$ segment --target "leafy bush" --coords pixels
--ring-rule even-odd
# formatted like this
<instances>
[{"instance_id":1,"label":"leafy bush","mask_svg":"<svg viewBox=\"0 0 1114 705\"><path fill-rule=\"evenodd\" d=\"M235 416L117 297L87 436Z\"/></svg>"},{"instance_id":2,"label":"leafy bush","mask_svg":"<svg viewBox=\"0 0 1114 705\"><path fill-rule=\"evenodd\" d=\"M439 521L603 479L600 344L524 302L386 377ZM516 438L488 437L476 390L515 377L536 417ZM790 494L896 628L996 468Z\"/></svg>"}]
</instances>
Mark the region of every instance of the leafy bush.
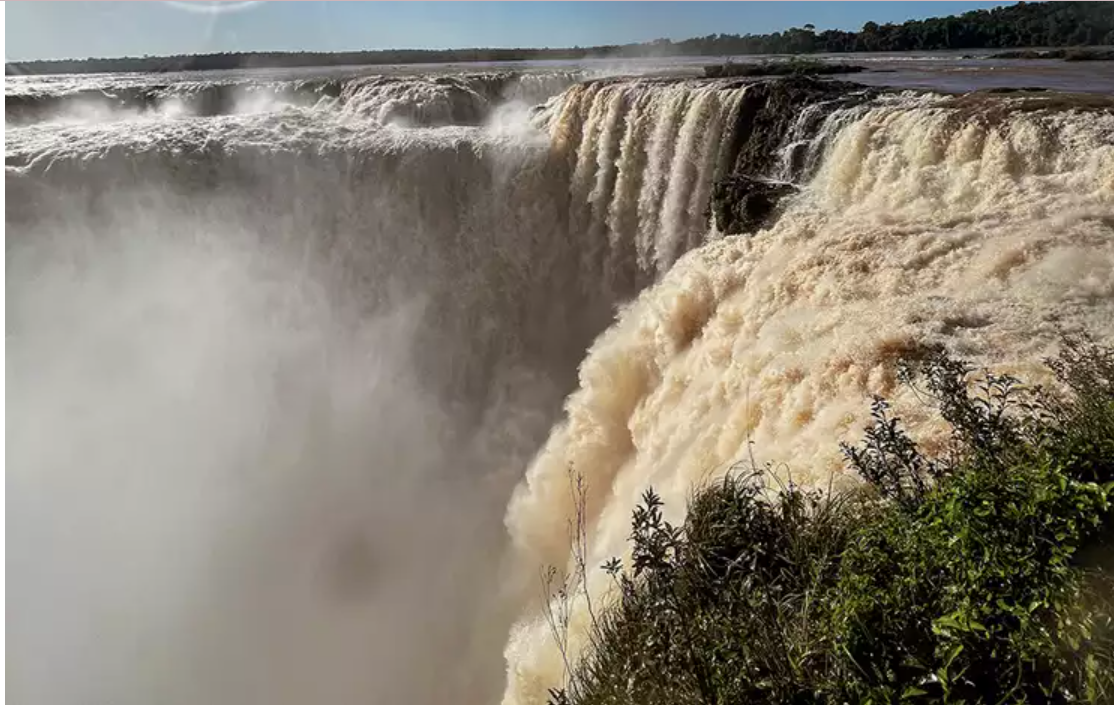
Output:
<instances>
[{"instance_id":1,"label":"leafy bush","mask_svg":"<svg viewBox=\"0 0 1114 705\"><path fill-rule=\"evenodd\" d=\"M1099 615L1078 607L1083 585L1081 572L1074 565L1075 554L1109 519L1108 491L1100 485L1073 480L1055 463L1045 462L1032 466L1015 466L998 473L976 465L963 468L913 510L897 510L855 537L843 555L840 578L832 594L834 645L843 656L837 673L855 702L885 702L917 696L933 700L980 702L1069 702L1097 680L1096 659L1108 657L1093 648L1092 639Z\"/></svg>"},{"instance_id":2,"label":"leafy bush","mask_svg":"<svg viewBox=\"0 0 1114 705\"><path fill-rule=\"evenodd\" d=\"M1051 366L1066 394L1025 387L1013 378L986 374L968 393L969 368L937 350L903 364L902 379L930 397L953 430L952 447L938 457L925 458L881 399L875 400L872 424L861 447L843 447L849 463L865 480L863 489L837 496L792 485L769 491L758 473L735 474L696 493L683 528L663 521L660 498L649 490L634 517L632 563L626 571L617 560L605 565L615 580L618 598L595 619L588 651L571 669L565 688L552 692L555 705L688 703L1107 702L1114 698L1114 561L1110 550L1114 464L1114 352L1083 340L1071 340Z\"/></svg>"}]
</instances>

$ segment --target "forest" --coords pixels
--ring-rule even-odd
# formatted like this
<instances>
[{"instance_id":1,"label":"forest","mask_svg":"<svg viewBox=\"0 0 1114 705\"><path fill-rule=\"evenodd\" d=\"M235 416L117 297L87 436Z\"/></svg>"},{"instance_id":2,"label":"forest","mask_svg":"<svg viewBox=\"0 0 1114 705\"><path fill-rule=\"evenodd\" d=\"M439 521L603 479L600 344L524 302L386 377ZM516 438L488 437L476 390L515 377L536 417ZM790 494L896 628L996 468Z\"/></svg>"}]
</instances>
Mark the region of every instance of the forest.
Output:
<instances>
[{"instance_id":1,"label":"forest","mask_svg":"<svg viewBox=\"0 0 1114 705\"><path fill-rule=\"evenodd\" d=\"M6 63L6 75L197 70L444 63L500 62L523 60L562 60L686 56L729 56L759 54L791 54L966 49L1091 46L1114 45L1114 2L1070 2L1025 3L896 24L866 23L860 31L817 30L810 24L764 35L715 34L676 42L664 38L636 44L565 48L484 48L429 50L404 49L339 52L253 52L192 55L70 59Z\"/></svg>"}]
</instances>

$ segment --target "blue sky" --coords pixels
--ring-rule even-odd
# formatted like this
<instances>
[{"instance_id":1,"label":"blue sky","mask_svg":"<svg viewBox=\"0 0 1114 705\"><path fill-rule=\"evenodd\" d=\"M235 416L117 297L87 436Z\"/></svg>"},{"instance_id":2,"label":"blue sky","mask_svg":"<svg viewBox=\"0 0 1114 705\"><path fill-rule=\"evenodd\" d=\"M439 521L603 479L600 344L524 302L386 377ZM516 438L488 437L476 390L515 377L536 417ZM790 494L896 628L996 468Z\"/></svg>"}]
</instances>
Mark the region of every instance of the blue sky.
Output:
<instances>
[{"instance_id":1,"label":"blue sky","mask_svg":"<svg viewBox=\"0 0 1114 705\"><path fill-rule=\"evenodd\" d=\"M258 50L325 51L396 48L419 48L583 46L644 41L664 36L676 40L715 33L765 33L810 23L819 28L859 29L865 21L888 22L951 14L1008 2L420 2L281 2L229 3L248 7L216 13L198 11L201 7L218 3L176 2L59 2L39 0L14 0L6 3L6 60L154 55Z\"/></svg>"}]
</instances>

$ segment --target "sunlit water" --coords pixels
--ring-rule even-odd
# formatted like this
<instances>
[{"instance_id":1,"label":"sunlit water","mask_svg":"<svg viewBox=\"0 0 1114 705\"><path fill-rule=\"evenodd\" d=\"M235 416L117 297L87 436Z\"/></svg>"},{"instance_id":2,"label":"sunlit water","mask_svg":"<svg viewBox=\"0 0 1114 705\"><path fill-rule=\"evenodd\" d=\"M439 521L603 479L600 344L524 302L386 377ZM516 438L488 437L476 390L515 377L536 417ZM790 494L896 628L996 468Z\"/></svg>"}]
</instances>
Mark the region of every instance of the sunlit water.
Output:
<instances>
[{"instance_id":1,"label":"sunlit water","mask_svg":"<svg viewBox=\"0 0 1114 705\"><path fill-rule=\"evenodd\" d=\"M1114 335L1114 110L1100 99L965 98L898 90L845 106L818 104L791 122L776 149L805 149L806 172L778 156L771 175L801 187L767 228L746 237L718 231L707 212L711 188L733 167L748 84L694 79L705 60L421 67L26 78L8 81L6 254L8 286L9 695L27 703L351 704L538 703L561 678L562 661L543 617L538 570L569 565L570 474L583 476L589 564L623 555L633 501L652 484L678 520L692 484L717 476L749 452L792 467L795 481L845 484L836 443L859 433L871 393L891 394L919 437L930 443L939 430L894 383L895 362L905 352L939 342L974 360L1037 376L1062 330ZM858 82L955 91L1012 85L1103 92L1110 64L1009 63L928 55L907 57L845 56L883 70L849 77ZM576 601L570 645L579 649L585 613ZM605 580L592 571L587 588L603 600Z\"/></svg>"}]
</instances>

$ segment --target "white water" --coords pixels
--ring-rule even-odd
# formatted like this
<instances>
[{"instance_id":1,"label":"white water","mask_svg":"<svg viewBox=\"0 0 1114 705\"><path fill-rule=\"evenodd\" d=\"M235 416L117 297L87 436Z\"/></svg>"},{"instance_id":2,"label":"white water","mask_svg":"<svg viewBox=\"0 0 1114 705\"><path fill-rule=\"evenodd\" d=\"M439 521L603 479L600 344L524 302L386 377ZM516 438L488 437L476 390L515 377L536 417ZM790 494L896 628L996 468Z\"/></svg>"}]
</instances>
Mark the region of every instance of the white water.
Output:
<instances>
[{"instance_id":1,"label":"white water","mask_svg":"<svg viewBox=\"0 0 1114 705\"><path fill-rule=\"evenodd\" d=\"M534 105L560 93L583 76L578 70L517 73L507 72L407 76L357 75L279 80L236 79L225 76L160 83L155 75L137 74L110 76L25 78L9 84L6 121L12 125L40 124L83 125L120 121L151 120L255 114L293 109L314 109L327 119L339 114L355 120L406 127L479 124L497 108L511 102Z\"/></svg>"},{"instance_id":2,"label":"white water","mask_svg":"<svg viewBox=\"0 0 1114 705\"><path fill-rule=\"evenodd\" d=\"M9 691L26 702L395 703L492 702L502 696L507 703L535 703L561 681L561 661L539 611L538 569L568 566L569 470L586 479L590 566L623 552L633 501L651 483L678 519L693 483L722 474L753 445L759 461L786 461L798 481L822 482L839 469L837 442L858 432L871 392L893 393L922 436L933 432L893 385L894 360L915 345L942 341L963 354L1028 371L1053 347L1058 327L1114 334L1114 116L1108 111L1023 113L932 97L898 96L830 114L816 136L791 131L784 144L805 143L817 174L773 227L753 237L723 238L705 212L712 182L729 169L735 116L746 89L696 82L617 81L574 86L536 115L499 100L537 102L556 87L540 84L531 95L424 79L411 82L352 81L339 102L209 117L36 125L8 130L9 495L12 562ZM481 126L404 127L449 122Z\"/></svg>"},{"instance_id":3,"label":"white water","mask_svg":"<svg viewBox=\"0 0 1114 705\"><path fill-rule=\"evenodd\" d=\"M1039 360L1053 352L1058 331L1088 330L1106 340L1114 336L1114 114L1038 113L994 119L929 97L898 99L828 119L839 128L815 178L775 226L752 238L729 238L692 252L623 313L618 323L596 342L580 370L580 388L567 402L568 419L553 432L513 498L506 520L525 576L535 576L538 565L573 571L570 523L576 520L572 477L583 477L589 591L601 605L612 580L598 567L613 556L626 556L631 513L642 492L652 485L665 500L668 520L680 521L691 490L749 459L751 445L758 463L773 462L797 483L826 486L833 474L844 483L837 442L859 433L873 393L890 396L921 439L930 444L938 430L893 378L898 357L924 344L941 343L977 362L992 363L1027 376L1040 375ZM548 689L563 683L564 664L551 628L537 603L518 622L508 648L508 703L544 703ZM583 594L572 604L571 659L582 646L589 619Z\"/></svg>"}]
</instances>

